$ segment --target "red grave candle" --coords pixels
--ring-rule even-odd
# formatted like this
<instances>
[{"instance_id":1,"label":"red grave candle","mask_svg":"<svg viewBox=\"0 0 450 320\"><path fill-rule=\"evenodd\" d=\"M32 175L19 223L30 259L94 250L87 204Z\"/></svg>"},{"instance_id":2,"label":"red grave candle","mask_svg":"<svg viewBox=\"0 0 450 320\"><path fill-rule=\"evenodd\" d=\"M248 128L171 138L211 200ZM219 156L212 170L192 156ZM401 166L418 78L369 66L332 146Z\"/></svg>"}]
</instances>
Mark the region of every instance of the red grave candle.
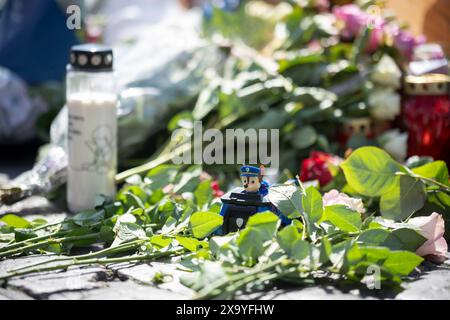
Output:
<instances>
[{"instance_id":1,"label":"red grave candle","mask_svg":"<svg viewBox=\"0 0 450 320\"><path fill-rule=\"evenodd\" d=\"M406 76L404 88L405 92L403 104L403 119L408 131L408 156L418 155L421 156L430 156L437 160L443 160L450 164L450 97L449 93L450 83L450 77L442 74L429 74L421 76Z\"/></svg>"}]
</instances>

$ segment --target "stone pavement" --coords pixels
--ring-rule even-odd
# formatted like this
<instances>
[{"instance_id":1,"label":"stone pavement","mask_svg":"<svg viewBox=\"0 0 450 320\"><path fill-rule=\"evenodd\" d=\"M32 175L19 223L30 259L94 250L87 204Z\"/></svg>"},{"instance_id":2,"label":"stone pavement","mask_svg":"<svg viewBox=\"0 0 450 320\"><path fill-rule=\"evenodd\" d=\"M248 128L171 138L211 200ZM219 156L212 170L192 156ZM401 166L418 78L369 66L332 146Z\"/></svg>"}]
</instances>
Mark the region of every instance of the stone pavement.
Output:
<instances>
[{"instance_id":1,"label":"stone pavement","mask_svg":"<svg viewBox=\"0 0 450 320\"><path fill-rule=\"evenodd\" d=\"M176 261L159 261L150 263L134 264L123 263L104 266L72 267L65 271L49 272L14 278L8 281L4 287L0 287L0 299L79 299L161 299L168 300L189 299L193 297L193 292L181 284L178 279L185 273L179 269ZM285 285L281 288L275 288L262 292L239 296L238 299L286 299L291 300L300 299L339 299L446 299L450 300L450 260L439 267L429 263L423 267L423 273L414 281L405 284L405 289L400 292L393 292L389 290L361 290L357 288L337 288L332 286L324 285L303 288L291 285ZM12 206L0 206L0 216L8 213L12 213L30 218L43 216L50 222L63 219L66 215L58 211L53 204L44 198L35 196L17 203ZM13 267L18 267L54 257L55 256L30 256L0 261L0 276ZM157 285L152 282L153 275L158 271L172 275L170 281Z\"/></svg>"},{"instance_id":2,"label":"stone pavement","mask_svg":"<svg viewBox=\"0 0 450 320\"><path fill-rule=\"evenodd\" d=\"M117 299L158 299L166 300L189 299L193 297L193 292L181 284L179 280L184 271L177 269L177 262L160 261L135 265L124 263L105 266L73 267L65 271L51 272L31 275L10 279L0 290L0 300L7 299ZM439 267L429 264L423 267L423 272L416 281L405 284L405 289L400 292L393 292L389 290L361 290L357 288L338 288L327 285L323 285L303 288L291 285L285 285L281 288L273 288L262 292L239 296L238 299L286 299L290 300L301 299L311 299L315 300L326 299L340 300L345 299L357 300L362 299L445 299L450 300L450 260ZM9 213L24 216L28 219L33 219L39 216L43 216L50 222L56 222L65 218L66 214L54 204L42 197L34 196L19 202L11 206L0 206L0 216ZM6 173L11 178L32 167L38 146L32 145L25 148L1 148L0 167L0 173ZM34 263L44 259L50 259L50 256L30 256L0 261L0 275L10 268ZM158 285L152 283L153 276L157 271L173 275L171 281ZM22 150L27 150L29 154L24 154Z\"/></svg>"}]
</instances>

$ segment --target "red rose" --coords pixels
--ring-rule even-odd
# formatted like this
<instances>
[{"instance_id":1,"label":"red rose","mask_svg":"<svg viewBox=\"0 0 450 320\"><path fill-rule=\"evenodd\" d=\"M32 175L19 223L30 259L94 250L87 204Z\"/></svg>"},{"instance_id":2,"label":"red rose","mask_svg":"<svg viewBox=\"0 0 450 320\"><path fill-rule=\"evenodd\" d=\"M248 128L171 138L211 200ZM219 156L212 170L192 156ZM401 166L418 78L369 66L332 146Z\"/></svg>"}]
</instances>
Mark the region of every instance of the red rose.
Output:
<instances>
[{"instance_id":1,"label":"red rose","mask_svg":"<svg viewBox=\"0 0 450 320\"><path fill-rule=\"evenodd\" d=\"M220 187L217 181L212 181L211 183L211 187L213 191L213 196L216 197L220 197L224 195L224 193L221 189L220 191Z\"/></svg>"},{"instance_id":2,"label":"red rose","mask_svg":"<svg viewBox=\"0 0 450 320\"><path fill-rule=\"evenodd\" d=\"M320 185L320 186L324 186L331 182L333 178L333 176L329 168L330 165L337 165L341 162L341 158L322 152L314 151L310 153L310 158L304 159L301 168L300 179L302 182L314 180L318 180Z\"/></svg>"}]
</instances>

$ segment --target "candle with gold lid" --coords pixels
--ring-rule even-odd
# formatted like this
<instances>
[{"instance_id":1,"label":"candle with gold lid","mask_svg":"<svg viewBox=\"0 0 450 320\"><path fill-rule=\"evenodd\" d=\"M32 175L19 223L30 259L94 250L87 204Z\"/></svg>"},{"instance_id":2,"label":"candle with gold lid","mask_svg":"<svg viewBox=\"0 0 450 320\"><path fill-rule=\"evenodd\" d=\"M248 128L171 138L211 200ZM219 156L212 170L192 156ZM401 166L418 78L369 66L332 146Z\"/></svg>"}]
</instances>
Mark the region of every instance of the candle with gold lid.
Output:
<instances>
[{"instance_id":1,"label":"candle with gold lid","mask_svg":"<svg viewBox=\"0 0 450 320\"><path fill-rule=\"evenodd\" d=\"M404 87L403 118L408 131L408 156L415 155L430 156L436 159L443 160L450 164L450 98L449 94L450 82L450 76L442 74L427 74L420 76L409 76L405 77Z\"/></svg>"}]
</instances>

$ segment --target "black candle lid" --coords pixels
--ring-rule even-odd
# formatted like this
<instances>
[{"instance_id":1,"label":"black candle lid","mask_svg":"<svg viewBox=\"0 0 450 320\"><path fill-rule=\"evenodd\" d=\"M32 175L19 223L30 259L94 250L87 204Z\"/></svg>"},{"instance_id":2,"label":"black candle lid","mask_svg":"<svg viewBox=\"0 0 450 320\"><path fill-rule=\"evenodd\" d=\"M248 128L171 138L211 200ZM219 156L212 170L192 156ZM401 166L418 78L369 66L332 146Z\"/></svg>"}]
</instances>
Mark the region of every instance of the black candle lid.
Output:
<instances>
[{"instance_id":1,"label":"black candle lid","mask_svg":"<svg viewBox=\"0 0 450 320\"><path fill-rule=\"evenodd\" d=\"M102 45L94 44L80 44L72 47L70 57L70 65L75 69L83 71L89 71L93 72L102 71L113 71L113 52L111 48Z\"/></svg>"}]
</instances>

